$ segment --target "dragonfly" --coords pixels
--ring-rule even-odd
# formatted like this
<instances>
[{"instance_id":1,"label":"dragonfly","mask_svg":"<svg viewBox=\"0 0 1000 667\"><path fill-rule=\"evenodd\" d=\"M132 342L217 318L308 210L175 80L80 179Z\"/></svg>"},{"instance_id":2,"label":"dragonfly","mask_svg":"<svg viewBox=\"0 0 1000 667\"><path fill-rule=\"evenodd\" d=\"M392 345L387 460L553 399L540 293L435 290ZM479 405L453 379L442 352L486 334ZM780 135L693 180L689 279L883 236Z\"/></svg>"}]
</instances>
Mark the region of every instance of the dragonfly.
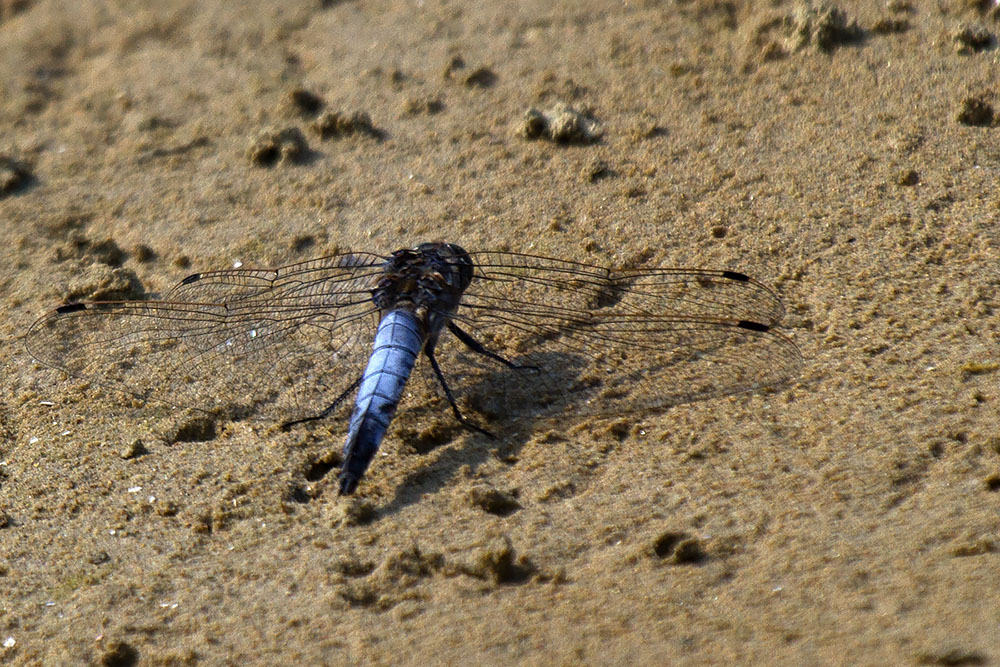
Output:
<instances>
[{"instance_id":1,"label":"dragonfly","mask_svg":"<svg viewBox=\"0 0 1000 667\"><path fill-rule=\"evenodd\" d=\"M468 252L455 243L431 242L390 253L347 252L271 269L237 268L190 274L160 300L78 302L62 305L38 319L25 335L27 351L38 361L73 376L112 386L142 401L221 412L233 418L283 419L283 428L330 417L347 430L338 482L339 495L354 494L385 436L415 367L462 426L491 436L482 420L558 418L567 415L615 415L668 408L679 404L785 384L798 375L804 360L794 340L776 330L783 315L783 303L772 289L745 274L730 270L683 268L611 268L542 256L501 251Z\"/></svg>"}]
</instances>

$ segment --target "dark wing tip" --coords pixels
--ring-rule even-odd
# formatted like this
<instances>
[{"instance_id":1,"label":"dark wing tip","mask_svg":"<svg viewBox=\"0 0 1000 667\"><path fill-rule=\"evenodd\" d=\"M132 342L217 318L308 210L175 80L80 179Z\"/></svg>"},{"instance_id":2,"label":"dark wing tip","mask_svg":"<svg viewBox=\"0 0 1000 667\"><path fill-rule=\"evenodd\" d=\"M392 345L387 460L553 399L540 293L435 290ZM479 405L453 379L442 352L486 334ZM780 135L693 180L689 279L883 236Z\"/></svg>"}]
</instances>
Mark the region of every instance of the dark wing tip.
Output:
<instances>
[{"instance_id":1,"label":"dark wing tip","mask_svg":"<svg viewBox=\"0 0 1000 667\"><path fill-rule=\"evenodd\" d=\"M181 280L179 284L183 285L187 285L197 281L201 279L202 275L201 273L196 273L188 276Z\"/></svg>"},{"instance_id":2,"label":"dark wing tip","mask_svg":"<svg viewBox=\"0 0 1000 667\"><path fill-rule=\"evenodd\" d=\"M737 327L751 331L758 332L766 332L770 330L770 326L757 322L746 320L741 320L737 322Z\"/></svg>"},{"instance_id":3,"label":"dark wing tip","mask_svg":"<svg viewBox=\"0 0 1000 667\"><path fill-rule=\"evenodd\" d=\"M739 272L726 270L722 272L722 277L732 280L742 282L749 282L751 278L747 275Z\"/></svg>"},{"instance_id":4,"label":"dark wing tip","mask_svg":"<svg viewBox=\"0 0 1000 667\"><path fill-rule=\"evenodd\" d=\"M64 314L82 311L87 309L87 305L83 303L73 303L56 307L55 312L59 314Z\"/></svg>"}]
</instances>

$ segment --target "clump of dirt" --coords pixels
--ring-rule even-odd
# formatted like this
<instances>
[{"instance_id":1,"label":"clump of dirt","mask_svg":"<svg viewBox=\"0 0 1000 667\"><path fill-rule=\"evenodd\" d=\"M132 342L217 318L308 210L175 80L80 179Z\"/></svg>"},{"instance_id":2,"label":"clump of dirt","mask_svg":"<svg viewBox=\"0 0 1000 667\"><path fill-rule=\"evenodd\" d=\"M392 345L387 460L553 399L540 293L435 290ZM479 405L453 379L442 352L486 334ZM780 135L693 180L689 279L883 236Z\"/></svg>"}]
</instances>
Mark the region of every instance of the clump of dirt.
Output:
<instances>
[{"instance_id":1,"label":"clump of dirt","mask_svg":"<svg viewBox=\"0 0 1000 667\"><path fill-rule=\"evenodd\" d=\"M445 109L445 105L442 99L437 96L431 96L429 97L417 97L409 98L404 102L402 112L404 116L427 115L432 115L440 113Z\"/></svg>"},{"instance_id":2,"label":"clump of dirt","mask_svg":"<svg viewBox=\"0 0 1000 667\"><path fill-rule=\"evenodd\" d=\"M164 437L168 444L174 444L180 442L205 442L216 438L216 421L207 415L191 415L174 426Z\"/></svg>"},{"instance_id":3,"label":"clump of dirt","mask_svg":"<svg viewBox=\"0 0 1000 667\"><path fill-rule=\"evenodd\" d=\"M897 180L897 184L903 186L913 186L919 184L919 174L916 170L910 169L906 169L899 173Z\"/></svg>"},{"instance_id":4,"label":"clump of dirt","mask_svg":"<svg viewBox=\"0 0 1000 667\"><path fill-rule=\"evenodd\" d=\"M891 17L884 17L879 19L872 25L871 30L874 34L881 35L887 35L903 33L909 30L910 24L906 18Z\"/></svg>"},{"instance_id":5,"label":"clump of dirt","mask_svg":"<svg viewBox=\"0 0 1000 667\"><path fill-rule=\"evenodd\" d=\"M855 20L849 20L845 12L826 2L814 2L810 0L801 0L786 24L791 28L787 43L792 51L799 51L811 45L822 52L829 52L841 45L855 43L861 40L864 33Z\"/></svg>"},{"instance_id":6,"label":"clump of dirt","mask_svg":"<svg viewBox=\"0 0 1000 667\"><path fill-rule=\"evenodd\" d=\"M247 152L247 156L254 165L262 167L272 167L278 164L302 164L308 161L312 153L302 132L297 127L289 127L279 130L271 130L262 132L252 143Z\"/></svg>"},{"instance_id":7,"label":"clump of dirt","mask_svg":"<svg viewBox=\"0 0 1000 667\"><path fill-rule=\"evenodd\" d=\"M143 442L140 438L132 438L119 452L119 456L124 460L129 460L136 459L148 453L149 453Z\"/></svg>"},{"instance_id":8,"label":"clump of dirt","mask_svg":"<svg viewBox=\"0 0 1000 667\"><path fill-rule=\"evenodd\" d=\"M304 117L312 117L318 114L325 106L324 100L318 95L304 88L296 88L291 91L288 96L288 102L293 112Z\"/></svg>"},{"instance_id":9,"label":"clump of dirt","mask_svg":"<svg viewBox=\"0 0 1000 667\"><path fill-rule=\"evenodd\" d=\"M8 19L28 9L31 4L31 0L5 0L0 3L0 21Z\"/></svg>"},{"instance_id":10,"label":"clump of dirt","mask_svg":"<svg viewBox=\"0 0 1000 667\"><path fill-rule=\"evenodd\" d=\"M68 286L66 297L67 301L73 302L81 300L96 301L107 301L130 300L141 298L145 294L145 290L137 275L129 269L123 268L113 268L104 263L95 262L82 269L77 276Z\"/></svg>"},{"instance_id":11,"label":"clump of dirt","mask_svg":"<svg viewBox=\"0 0 1000 667\"><path fill-rule=\"evenodd\" d=\"M370 524L378 518L378 511L374 504L370 501L357 498L351 498L342 503L339 508L339 515L334 522L335 525L339 524L345 526L361 526Z\"/></svg>"},{"instance_id":12,"label":"clump of dirt","mask_svg":"<svg viewBox=\"0 0 1000 667\"><path fill-rule=\"evenodd\" d=\"M652 553L657 559L664 560L673 564L696 564L704 561L707 557L706 551L698 539L681 532L667 532L657 537L652 546Z\"/></svg>"},{"instance_id":13,"label":"clump of dirt","mask_svg":"<svg viewBox=\"0 0 1000 667\"><path fill-rule=\"evenodd\" d=\"M530 139L544 138L557 143L568 144L588 144L597 142L602 135L603 131L598 121L590 115L579 111L561 102L545 112L531 107L525 112L520 130L522 135Z\"/></svg>"},{"instance_id":14,"label":"clump of dirt","mask_svg":"<svg viewBox=\"0 0 1000 667\"><path fill-rule=\"evenodd\" d=\"M966 98L962 101L957 117L958 122L966 126L988 127L994 125L996 119L996 115L992 106L985 95L971 96Z\"/></svg>"},{"instance_id":15,"label":"clump of dirt","mask_svg":"<svg viewBox=\"0 0 1000 667\"><path fill-rule=\"evenodd\" d=\"M975 14L995 20L1000 19L1000 9L995 0L940 0L937 4L940 11L945 14L958 13Z\"/></svg>"},{"instance_id":16,"label":"clump of dirt","mask_svg":"<svg viewBox=\"0 0 1000 667\"><path fill-rule=\"evenodd\" d=\"M124 666L137 664L140 658L140 654L136 648L127 642L119 640L106 641L104 645L97 663L102 666L113 667Z\"/></svg>"},{"instance_id":17,"label":"clump of dirt","mask_svg":"<svg viewBox=\"0 0 1000 667\"><path fill-rule=\"evenodd\" d=\"M496 74L490 69L486 67L480 67L471 72L464 78L463 82L466 87L475 88L485 88L492 87L496 82L498 78Z\"/></svg>"},{"instance_id":18,"label":"clump of dirt","mask_svg":"<svg viewBox=\"0 0 1000 667\"><path fill-rule=\"evenodd\" d=\"M145 244L137 244L134 248L132 253L136 260L142 263L147 263L156 259L158 255L153 248Z\"/></svg>"},{"instance_id":19,"label":"clump of dirt","mask_svg":"<svg viewBox=\"0 0 1000 667\"><path fill-rule=\"evenodd\" d=\"M538 570L528 558L516 554L509 537L503 536L486 547L474 552L472 561L461 568L464 574L491 581L496 584L518 584L526 581Z\"/></svg>"},{"instance_id":20,"label":"clump of dirt","mask_svg":"<svg viewBox=\"0 0 1000 667\"><path fill-rule=\"evenodd\" d=\"M480 508L486 512L498 516L507 516L522 508L517 499L518 493L516 491L505 492L489 486L475 486L468 492L468 499L471 504Z\"/></svg>"},{"instance_id":21,"label":"clump of dirt","mask_svg":"<svg viewBox=\"0 0 1000 667\"><path fill-rule=\"evenodd\" d=\"M71 234L69 240L55 249L54 256L54 261L59 262L74 260L82 261L88 263L96 263L105 264L111 267L119 267L125 262L127 255L112 238L106 238L99 241L94 241L77 232Z\"/></svg>"},{"instance_id":22,"label":"clump of dirt","mask_svg":"<svg viewBox=\"0 0 1000 667\"><path fill-rule=\"evenodd\" d=\"M790 14L769 14L757 24L752 33L751 42L758 51L760 60L765 62L783 59L792 53L802 51L810 47L827 54L841 45L859 42L863 39L864 33L855 20L850 20L842 10L826 2L815 2L811 0L800 0ZM878 31L884 33L905 31L909 24L903 19L889 18L881 21Z\"/></svg>"},{"instance_id":23,"label":"clump of dirt","mask_svg":"<svg viewBox=\"0 0 1000 667\"><path fill-rule=\"evenodd\" d=\"M385 136L385 132L375 127L368 113L361 111L351 113L331 112L324 113L309 126L322 140L347 137L353 135L363 135L382 140Z\"/></svg>"},{"instance_id":24,"label":"clump of dirt","mask_svg":"<svg viewBox=\"0 0 1000 667\"><path fill-rule=\"evenodd\" d=\"M0 155L0 199L26 189L34 180L33 174L27 165L15 159L8 156Z\"/></svg>"},{"instance_id":25,"label":"clump of dirt","mask_svg":"<svg viewBox=\"0 0 1000 667\"><path fill-rule=\"evenodd\" d=\"M424 553L415 543L412 547L400 550L387 556L383 562L374 572L373 578L378 580L387 588L393 588L387 585L393 583L397 584L396 589L400 586L409 587L416 584L418 580L429 577L443 568L445 564L444 557L438 553Z\"/></svg>"},{"instance_id":26,"label":"clump of dirt","mask_svg":"<svg viewBox=\"0 0 1000 667\"><path fill-rule=\"evenodd\" d=\"M996 35L981 25L967 24L960 27L953 35L953 41L955 45L956 52L961 54L968 55L996 47Z\"/></svg>"},{"instance_id":27,"label":"clump of dirt","mask_svg":"<svg viewBox=\"0 0 1000 667\"><path fill-rule=\"evenodd\" d=\"M599 159L595 159L585 166L582 172L583 179L587 182L593 183L605 179L616 178L619 174L606 161Z\"/></svg>"},{"instance_id":28,"label":"clump of dirt","mask_svg":"<svg viewBox=\"0 0 1000 667\"><path fill-rule=\"evenodd\" d=\"M461 56L456 55L450 60L443 73L444 78L448 80L457 79L461 81L466 87L473 88L489 88L496 84L498 77L491 68L484 66L477 67L466 73L467 66L464 60ZM458 76L461 71L462 75Z\"/></svg>"}]
</instances>

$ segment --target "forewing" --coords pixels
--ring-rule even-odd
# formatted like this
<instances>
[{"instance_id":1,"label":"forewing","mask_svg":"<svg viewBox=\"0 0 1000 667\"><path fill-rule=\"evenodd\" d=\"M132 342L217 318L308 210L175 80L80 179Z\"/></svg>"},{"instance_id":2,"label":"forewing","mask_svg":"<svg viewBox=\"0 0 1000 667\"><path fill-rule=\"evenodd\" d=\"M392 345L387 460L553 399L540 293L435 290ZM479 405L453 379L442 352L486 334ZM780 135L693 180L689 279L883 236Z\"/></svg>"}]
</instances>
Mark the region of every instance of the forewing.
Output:
<instances>
[{"instance_id":1,"label":"forewing","mask_svg":"<svg viewBox=\"0 0 1000 667\"><path fill-rule=\"evenodd\" d=\"M784 314L780 300L769 288L737 272L670 268L619 270L513 253L471 253L478 270L453 320L490 350L527 369L513 370L474 352L453 336L439 346L442 369L470 407L496 417L525 414L547 417L567 410L582 414L611 414L668 407L676 404L781 384L799 374L803 360L795 343L773 330Z\"/></svg>"},{"instance_id":2,"label":"forewing","mask_svg":"<svg viewBox=\"0 0 1000 667\"><path fill-rule=\"evenodd\" d=\"M372 255L342 254L271 270L237 269L195 274L182 281L161 301L96 302L64 305L35 322L26 336L27 349L37 360L75 376L115 387L139 399L206 410L222 410L234 417L252 416L285 420L300 418L323 411L363 370L377 324L377 312L371 300L371 291L380 276L383 258Z\"/></svg>"}]
</instances>

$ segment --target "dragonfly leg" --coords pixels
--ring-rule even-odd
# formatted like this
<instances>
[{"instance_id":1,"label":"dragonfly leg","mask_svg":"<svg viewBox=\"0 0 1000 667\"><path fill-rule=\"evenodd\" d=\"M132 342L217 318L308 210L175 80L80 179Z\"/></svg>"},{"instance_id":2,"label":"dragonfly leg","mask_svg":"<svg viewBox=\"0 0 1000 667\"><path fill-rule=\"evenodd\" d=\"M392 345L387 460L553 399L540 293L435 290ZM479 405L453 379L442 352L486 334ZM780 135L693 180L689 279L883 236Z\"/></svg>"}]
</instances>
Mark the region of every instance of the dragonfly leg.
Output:
<instances>
[{"instance_id":1,"label":"dragonfly leg","mask_svg":"<svg viewBox=\"0 0 1000 667\"><path fill-rule=\"evenodd\" d=\"M528 366L517 364L486 348L469 334L456 325L454 322L449 320L447 324L449 330L462 342L470 349L475 352L499 362L512 369L527 370L541 370L536 366Z\"/></svg>"},{"instance_id":2,"label":"dragonfly leg","mask_svg":"<svg viewBox=\"0 0 1000 667\"><path fill-rule=\"evenodd\" d=\"M428 344L425 348L425 354L430 362L437 378L443 388L449 403L457 420L465 427L483 434L491 438L496 438L494 434L482 428L470 421L464 418L459 409L452 393L447 383L434 355L433 344Z\"/></svg>"},{"instance_id":3,"label":"dragonfly leg","mask_svg":"<svg viewBox=\"0 0 1000 667\"><path fill-rule=\"evenodd\" d=\"M336 410L346 397L355 391L360 384L363 376L359 376L343 393L336 398L332 404L316 415L294 420L283 422L280 426L281 431L288 431L294 426L304 423L321 420L326 418Z\"/></svg>"}]
</instances>

